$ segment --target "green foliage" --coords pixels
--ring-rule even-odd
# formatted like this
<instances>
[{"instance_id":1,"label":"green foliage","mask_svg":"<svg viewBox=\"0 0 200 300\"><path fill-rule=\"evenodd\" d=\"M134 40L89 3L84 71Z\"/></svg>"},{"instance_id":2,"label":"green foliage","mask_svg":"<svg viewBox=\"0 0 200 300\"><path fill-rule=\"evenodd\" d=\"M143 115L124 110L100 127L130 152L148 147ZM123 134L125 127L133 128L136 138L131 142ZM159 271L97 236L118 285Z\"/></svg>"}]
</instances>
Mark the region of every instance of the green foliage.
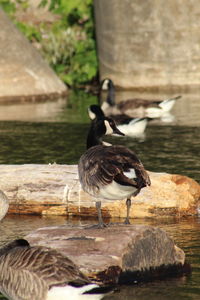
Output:
<instances>
[{"instance_id":1,"label":"green foliage","mask_svg":"<svg viewBox=\"0 0 200 300\"><path fill-rule=\"evenodd\" d=\"M26 36L31 42L39 43L38 47L44 57L64 82L70 86L79 86L89 82L97 75L98 65L96 53L96 45L94 32L93 11L93 0L50 0L50 2L46 0L41 0L40 7L47 7L54 14L58 16L57 21L51 24L39 23L38 26L14 20L17 26ZM29 4L27 0L17 0L14 2L11 0L0 0L0 5L12 18L18 8L23 9L25 12Z\"/></svg>"},{"instance_id":2,"label":"green foliage","mask_svg":"<svg viewBox=\"0 0 200 300\"><path fill-rule=\"evenodd\" d=\"M96 76L98 67L96 52L96 45L94 37L93 8L93 4L92 0L68 0L70 1L62 0L50 0L49 10L60 16L60 21L53 25L51 31L46 39L42 43L42 48L45 55L49 62L56 72L60 75L61 79L69 85L74 85L76 86L88 82ZM42 0L41 5L47 5L46 0Z\"/></svg>"},{"instance_id":3,"label":"green foliage","mask_svg":"<svg viewBox=\"0 0 200 300\"><path fill-rule=\"evenodd\" d=\"M36 41L41 42L42 36L40 32L35 28L37 27L31 26L31 25L20 22L15 22L19 30L31 41Z\"/></svg>"},{"instance_id":4,"label":"green foliage","mask_svg":"<svg viewBox=\"0 0 200 300\"><path fill-rule=\"evenodd\" d=\"M12 15L16 10L16 4L12 2L9 0L0 0L0 6L7 14Z\"/></svg>"}]
</instances>

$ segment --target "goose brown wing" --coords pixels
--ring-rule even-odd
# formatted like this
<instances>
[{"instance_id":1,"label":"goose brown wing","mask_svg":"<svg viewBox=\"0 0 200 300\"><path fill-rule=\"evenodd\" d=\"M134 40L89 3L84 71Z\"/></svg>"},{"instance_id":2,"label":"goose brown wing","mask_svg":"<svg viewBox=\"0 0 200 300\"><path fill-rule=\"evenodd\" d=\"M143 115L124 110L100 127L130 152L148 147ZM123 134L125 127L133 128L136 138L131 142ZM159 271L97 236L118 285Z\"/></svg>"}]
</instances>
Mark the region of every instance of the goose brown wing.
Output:
<instances>
[{"instance_id":1,"label":"goose brown wing","mask_svg":"<svg viewBox=\"0 0 200 300\"><path fill-rule=\"evenodd\" d=\"M147 186L151 184L149 176L145 169L143 165L134 152L123 146L113 146L113 150L117 153L116 161L121 164L121 170L120 174L115 177L115 181L116 181L121 184L130 185L136 186L139 190L143 187ZM134 178L129 178L124 174L132 170L136 171L135 172L135 174Z\"/></svg>"},{"instance_id":2,"label":"goose brown wing","mask_svg":"<svg viewBox=\"0 0 200 300\"><path fill-rule=\"evenodd\" d=\"M114 163L111 161L114 161L114 158L110 156L111 154L110 149L111 147L99 145L93 147L89 149L84 153L80 159L78 168L79 170L79 177L83 187L99 188L100 187L108 184L112 182L113 179L120 171L119 167Z\"/></svg>"},{"instance_id":3,"label":"goose brown wing","mask_svg":"<svg viewBox=\"0 0 200 300\"><path fill-rule=\"evenodd\" d=\"M52 249L44 247L36 247L16 248L8 253L1 256L0 271L1 269L0 280L0 287L2 291L15 291L14 294L19 296L15 299L25 299L30 300L34 299L41 300L45 299L45 295L52 286L63 286L67 284L78 285L83 285L89 283L89 280L81 273L76 265L69 259L58 252Z\"/></svg>"},{"instance_id":4,"label":"goose brown wing","mask_svg":"<svg viewBox=\"0 0 200 300\"><path fill-rule=\"evenodd\" d=\"M120 102L117 106L118 107L120 111L125 112L126 110L133 109L137 109L142 106L142 107L147 108L150 106L156 107L163 101L157 100L152 100L140 99L134 98L136 99L131 99L125 100Z\"/></svg>"},{"instance_id":5,"label":"goose brown wing","mask_svg":"<svg viewBox=\"0 0 200 300\"><path fill-rule=\"evenodd\" d=\"M132 151L123 146L104 146L100 145L91 148L87 150L85 154L81 157L79 165L79 175L81 179L82 184L86 186L95 186L97 189L102 186L110 183L114 180L119 183L123 185L131 185L140 188L144 186L148 185L148 175L145 170L141 162ZM132 169L134 169L136 174L136 178L129 179L123 172L128 172ZM84 168L84 172L80 171Z\"/></svg>"}]
</instances>

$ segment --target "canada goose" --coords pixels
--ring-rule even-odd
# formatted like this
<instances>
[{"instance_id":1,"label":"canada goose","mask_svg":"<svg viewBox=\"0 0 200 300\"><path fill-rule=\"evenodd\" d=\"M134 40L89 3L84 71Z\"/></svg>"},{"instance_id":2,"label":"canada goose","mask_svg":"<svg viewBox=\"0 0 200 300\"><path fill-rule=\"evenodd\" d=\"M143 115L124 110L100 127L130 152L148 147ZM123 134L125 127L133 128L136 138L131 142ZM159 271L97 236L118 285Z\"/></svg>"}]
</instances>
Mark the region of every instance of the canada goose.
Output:
<instances>
[{"instance_id":1,"label":"canada goose","mask_svg":"<svg viewBox=\"0 0 200 300\"><path fill-rule=\"evenodd\" d=\"M144 117L144 116L152 118L156 118L160 117L164 114L169 112L171 110L177 99L181 98L181 95L167 99L163 100L157 100L137 99L139 98L123 100L116 104L115 101L115 87L111 79L105 78L101 83L100 88L100 92L107 88L108 92L106 100L102 103L100 103L102 109L106 115L115 114L125 113L131 117L140 116Z\"/></svg>"},{"instance_id":2,"label":"canada goose","mask_svg":"<svg viewBox=\"0 0 200 300\"><path fill-rule=\"evenodd\" d=\"M9 204L8 200L5 194L0 190L0 220L2 220L6 214L8 210Z\"/></svg>"},{"instance_id":3,"label":"canada goose","mask_svg":"<svg viewBox=\"0 0 200 300\"><path fill-rule=\"evenodd\" d=\"M79 177L83 190L90 194L95 198L99 222L97 227L102 228L106 225L103 222L101 214L101 200L96 200L99 199L118 200L127 199L126 203L127 207L127 215L125 223L129 224L129 213L131 205L130 197L138 194L142 188L150 184L150 180L148 175L141 162L133 152L124 146L114 146L110 145L108 146L104 145L101 139L103 135L110 135L114 133L123 135L117 128L114 121L111 118L103 117L102 118L93 120L88 134L87 143L87 150L81 157L79 161L78 168Z\"/></svg>"},{"instance_id":4,"label":"canada goose","mask_svg":"<svg viewBox=\"0 0 200 300\"><path fill-rule=\"evenodd\" d=\"M139 137L143 136L147 125L149 120L151 120L152 119L147 117L141 118L132 118L124 114L120 114L118 115L112 115L108 116L110 117L114 120L116 124L118 129L127 136L132 137ZM88 110L90 119L93 120L96 118L101 118L105 116L105 115L100 106L98 105L91 105Z\"/></svg>"},{"instance_id":5,"label":"canada goose","mask_svg":"<svg viewBox=\"0 0 200 300\"><path fill-rule=\"evenodd\" d=\"M57 251L46 247L36 246L30 246L27 240L21 239L17 239L0 249L0 290L8 299L15 300L76 300L80 299L84 300L94 300L101 299L112 288L108 287L101 287L91 282L78 268L71 260Z\"/></svg>"}]
</instances>

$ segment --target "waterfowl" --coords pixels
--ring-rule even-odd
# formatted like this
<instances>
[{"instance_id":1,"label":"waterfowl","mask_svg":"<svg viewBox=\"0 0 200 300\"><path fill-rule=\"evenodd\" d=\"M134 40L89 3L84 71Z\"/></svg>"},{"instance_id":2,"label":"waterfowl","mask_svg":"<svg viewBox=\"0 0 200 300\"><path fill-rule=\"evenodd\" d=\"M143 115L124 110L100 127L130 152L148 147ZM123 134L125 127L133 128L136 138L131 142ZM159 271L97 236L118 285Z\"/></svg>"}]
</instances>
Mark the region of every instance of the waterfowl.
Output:
<instances>
[{"instance_id":1,"label":"waterfowl","mask_svg":"<svg viewBox=\"0 0 200 300\"><path fill-rule=\"evenodd\" d=\"M0 220L2 220L6 214L8 210L9 204L7 196L0 190Z\"/></svg>"},{"instance_id":2,"label":"waterfowl","mask_svg":"<svg viewBox=\"0 0 200 300\"><path fill-rule=\"evenodd\" d=\"M98 227L102 229L105 225L103 222L101 214L101 199L118 200L126 199L127 213L125 223L129 225L129 215L131 204L131 196L136 196L143 187L150 185L150 179L143 165L134 152L123 146L117 145L106 145L102 143L102 135L110 135L114 133L123 135L116 126L115 122L111 118L103 117L98 119L96 118L91 122L91 126L87 138L87 150L80 158L78 166L78 170L80 182L84 191L93 196L95 201L99 220Z\"/></svg>"},{"instance_id":3,"label":"waterfowl","mask_svg":"<svg viewBox=\"0 0 200 300\"><path fill-rule=\"evenodd\" d=\"M15 300L64 300L68 299L73 300L83 299L87 300L91 299L94 300L101 299L112 288L102 287L92 283L78 268L71 260L57 251L46 247L34 246L30 246L28 242L24 239L18 239L6 245L0 249L0 290L8 299Z\"/></svg>"},{"instance_id":4,"label":"waterfowl","mask_svg":"<svg viewBox=\"0 0 200 300\"><path fill-rule=\"evenodd\" d=\"M101 83L100 88L100 92L107 88L108 92L106 100L100 105L105 114L107 115L124 113L131 117L140 116L144 117L144 116L152 118L156 118L160 117L164 114L169 112L172 108L177 100L182 97L181 95L173 97L168 99L162 100L155 100L139 99L139 98L123 100L116 104L115 101L115 88L114 84L111 79L105 78Z\"/></svg>"},{"instance_id":5,"label":"waterfowl","mask_svg":"<svg viewBox=\"0 0 200 300\"><path fill-rule=\"evenodd\" d=\"M108 116L110 117L114 120L116 124L118 129L127 136L132 137L140 137L144 135L145 130L148 123L151 118L146 117L140 118L132 118L128 116L125 114L118 114L116 115L112 115ZM91 120L93 120L96 118L101 118L105 116L104 112L103 111L99 105L91 105L89 108L89 115Z\"/></svg>"}]
</instances>

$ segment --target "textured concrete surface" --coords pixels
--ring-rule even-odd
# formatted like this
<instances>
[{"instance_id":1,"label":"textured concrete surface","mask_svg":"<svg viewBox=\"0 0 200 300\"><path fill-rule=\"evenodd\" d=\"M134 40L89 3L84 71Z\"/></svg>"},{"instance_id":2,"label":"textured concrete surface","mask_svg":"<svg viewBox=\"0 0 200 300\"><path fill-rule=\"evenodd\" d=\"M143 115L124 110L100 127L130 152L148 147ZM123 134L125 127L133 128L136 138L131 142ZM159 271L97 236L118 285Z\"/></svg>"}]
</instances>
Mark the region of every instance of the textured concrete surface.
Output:
<instances>
[{"instance_id":1,"label":"textured concrete surface","mask_svg":"<svg viewBox=\"0 0 200 300\"><path fill-rule=\"evenodd\" d=\"M21 101L30 100L34 101L38 98L42 100L51 96L57 97L66 93L67 89L63 82L58 77L40 55L39 53L31 44L18 30L2 10L0 10L0 84L0 101Z\"/></svg>"},{"instance_id":2,"label":"textured concrete surface","mask_svg":"<svg viewBox=\"0 0 200 300\"><path fill-rule=\"evenodd\" d=\"M95 0L96 34L97 32L98 51L100 66L100 72L101 78L110 77L116 85L126 88L157 87L169 85L188 85L200 83L200 33L199 29L200 23L200 4L198 0L167 0L169 1L161 0L157 1L153 0L147 1L133 0Z\"/></svg>"}]
</instances>

